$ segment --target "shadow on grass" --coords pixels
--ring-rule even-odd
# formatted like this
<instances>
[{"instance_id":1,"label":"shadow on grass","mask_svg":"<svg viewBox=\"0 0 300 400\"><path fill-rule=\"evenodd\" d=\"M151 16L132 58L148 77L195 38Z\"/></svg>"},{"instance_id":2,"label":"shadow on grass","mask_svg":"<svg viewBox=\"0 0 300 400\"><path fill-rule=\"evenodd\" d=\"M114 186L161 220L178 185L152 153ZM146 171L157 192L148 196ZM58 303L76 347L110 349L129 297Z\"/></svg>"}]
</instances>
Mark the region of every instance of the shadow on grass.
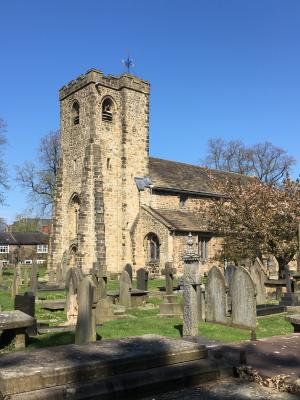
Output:
<instances>
[{"instance_id":1,"label":"shadow on grass","mask_svg":"<svg viewBox=\"0 0 300 400\"><path fill-rule=\"evenodd\" d=\"M177 324L179 325L174 325L174 327L179 333L181 338L183 335L183 325L181 324Z\"/></svg>"}]
</instances>

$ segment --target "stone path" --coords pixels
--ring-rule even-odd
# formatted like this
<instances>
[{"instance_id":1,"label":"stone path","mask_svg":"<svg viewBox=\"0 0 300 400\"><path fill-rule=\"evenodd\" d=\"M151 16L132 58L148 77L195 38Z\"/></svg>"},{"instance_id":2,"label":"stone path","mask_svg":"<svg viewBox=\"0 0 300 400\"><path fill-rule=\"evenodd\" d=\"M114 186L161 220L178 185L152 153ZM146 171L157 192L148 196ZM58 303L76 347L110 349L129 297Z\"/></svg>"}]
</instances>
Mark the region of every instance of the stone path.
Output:
<instances>
[{"instance_id":1,"label":"stone path","mask_svg":"<svg viewBox=\"0 0 300 400\"><path fill-rule=\"evenodd\" d=\"M221 382L206 385L202 385L198 387L171 392L160 395L148 397L141 400L299 400L300 396L287 393L276 393L270 389L251 382L251 383L243 381L239 379L235 379L227 381L219 381Z\"/></svg>"}]
</instances>

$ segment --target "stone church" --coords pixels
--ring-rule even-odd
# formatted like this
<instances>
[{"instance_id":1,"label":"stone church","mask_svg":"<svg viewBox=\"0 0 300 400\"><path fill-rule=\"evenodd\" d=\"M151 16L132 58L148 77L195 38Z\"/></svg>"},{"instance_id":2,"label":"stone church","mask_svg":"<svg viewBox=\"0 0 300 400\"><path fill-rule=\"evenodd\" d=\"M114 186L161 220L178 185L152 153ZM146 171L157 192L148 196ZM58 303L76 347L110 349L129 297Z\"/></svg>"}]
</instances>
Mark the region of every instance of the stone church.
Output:
<instances>
[{"instance_id":1,"label":"stone church","mask_svg":"<svg viewBox=\"0 0 300 400\"><path fill-rule=\"evenodd\" d=\"M212 256L220 249L221 241L210 233L202 213L211 201L220 195L214 191L207 169L197 166L155 158L149 156L149 103L150 87L149 83L129 74L118 76L105 75L96 69L92 69L70 82L60 90L61 144L61 158L51 230L48 268L54 272L63 259L67 259L69 264L80 266L84 272L89 272L95 261L110 272L117 273L129 262L135 270L145 265L152 273L159 273L167 261L173 262L178 271L182 271L182 257L186 247L187 236L190 231L194 238L195 248L205 269L210 268ZM211 169L211 173L221 177L229 174Z\"/></svg>"}]
</instances>

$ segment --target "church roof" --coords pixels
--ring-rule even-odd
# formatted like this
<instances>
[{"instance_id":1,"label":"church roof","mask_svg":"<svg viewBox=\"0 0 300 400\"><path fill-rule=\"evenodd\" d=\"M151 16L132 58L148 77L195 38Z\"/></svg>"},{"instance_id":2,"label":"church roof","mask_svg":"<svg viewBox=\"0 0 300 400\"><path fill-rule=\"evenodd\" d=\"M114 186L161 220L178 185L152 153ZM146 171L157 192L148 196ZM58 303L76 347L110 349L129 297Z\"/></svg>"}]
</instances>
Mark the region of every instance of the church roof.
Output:
<instances>
[{"instance_id":1,"label":"church roof","mask_svg":"<svg viewBox=\"0 0 300 400\"><path fill-rule=\"evenodd\" d=\"M5 245L5 244L14 245L30 245L47 244L49 240L49 235L45 234L41 232L0 232L0 244Z\"/></svg>"},{"instance_id":2,"label":"church roof","mask_svg":"<svg viewBox=\"0 0 300 400\"><path fill-rule=\"evenodd\" d=\"M144 209L169 228L169 229L177 231L205 232L209 232L208 225L208 221L199 213L194 212L177 210L163 209L154 209L147 206L143 206Z\"/></svg>"},{"instance_id":3,"label":"church roof","mask_svg":"<svg viewBox=\"0 0 300 400\"><path fill-rule=\"evenodd\" d=\"M193 193L197 194L218 196L221 194L216 192L210 175L219 180L231 179L244 181L254 179L240 174L215 170L188 164L151 157L149 159L149 175L154 189L159 189L172 191Z\"/></svg>"}]
</instances>

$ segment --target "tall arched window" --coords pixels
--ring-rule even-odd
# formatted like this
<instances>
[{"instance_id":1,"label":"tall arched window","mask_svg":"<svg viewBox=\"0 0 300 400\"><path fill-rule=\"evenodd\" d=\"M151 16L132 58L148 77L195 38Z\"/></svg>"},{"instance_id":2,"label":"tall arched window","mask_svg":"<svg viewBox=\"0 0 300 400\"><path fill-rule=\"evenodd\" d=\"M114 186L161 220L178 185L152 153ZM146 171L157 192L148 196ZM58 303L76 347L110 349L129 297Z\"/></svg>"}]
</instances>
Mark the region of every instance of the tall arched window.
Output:
<instances>
[{"instance_id":1,"label":"tall arched window","mask_svg":"<svg viewBox=\"0 0 300 400\"><path fill-rule=\"evenodd\" d=\"M75 100L72 106L72 119L73 125L78 125L80 121L80 106L78 102L76 101Z\"/></svg>"},{"instance_id":2,"label":"tall arched window","mask_svg":"<svg viewBox=\"0 0 300 400\"><path fill-rule=\"evenodd\" d=\"M105 98L102 103L102 120L108 122L112 122L113 120L113 107L114 109L113 101L109 98Z\"/></svg>"},{"instance_id":3,"label":"tall arched window","mask_svg":"<svg viewBox=\"0 0 300 400\"><path fill-rule=\"evenodd\" d=\"M78 228L78 224L80 208L80 199L78 195L79 194L73 194L71 198L69 203L68 216L69 216L68 221L69 235L69 239L72 240L76 238L77 236Z\"/></svg>"},{"instance_id":4,"label":"tall arched window","mask_svg":"<svg viewBox=\"0 0 300 400\"><path fill-rule=\"evenodd\" d=\"M158 237L155 234L151 233L146 237L146 248L147 258L148 262L155 262L159 261L160 253L160 246Z\"/></svg>"}]
</instances>

